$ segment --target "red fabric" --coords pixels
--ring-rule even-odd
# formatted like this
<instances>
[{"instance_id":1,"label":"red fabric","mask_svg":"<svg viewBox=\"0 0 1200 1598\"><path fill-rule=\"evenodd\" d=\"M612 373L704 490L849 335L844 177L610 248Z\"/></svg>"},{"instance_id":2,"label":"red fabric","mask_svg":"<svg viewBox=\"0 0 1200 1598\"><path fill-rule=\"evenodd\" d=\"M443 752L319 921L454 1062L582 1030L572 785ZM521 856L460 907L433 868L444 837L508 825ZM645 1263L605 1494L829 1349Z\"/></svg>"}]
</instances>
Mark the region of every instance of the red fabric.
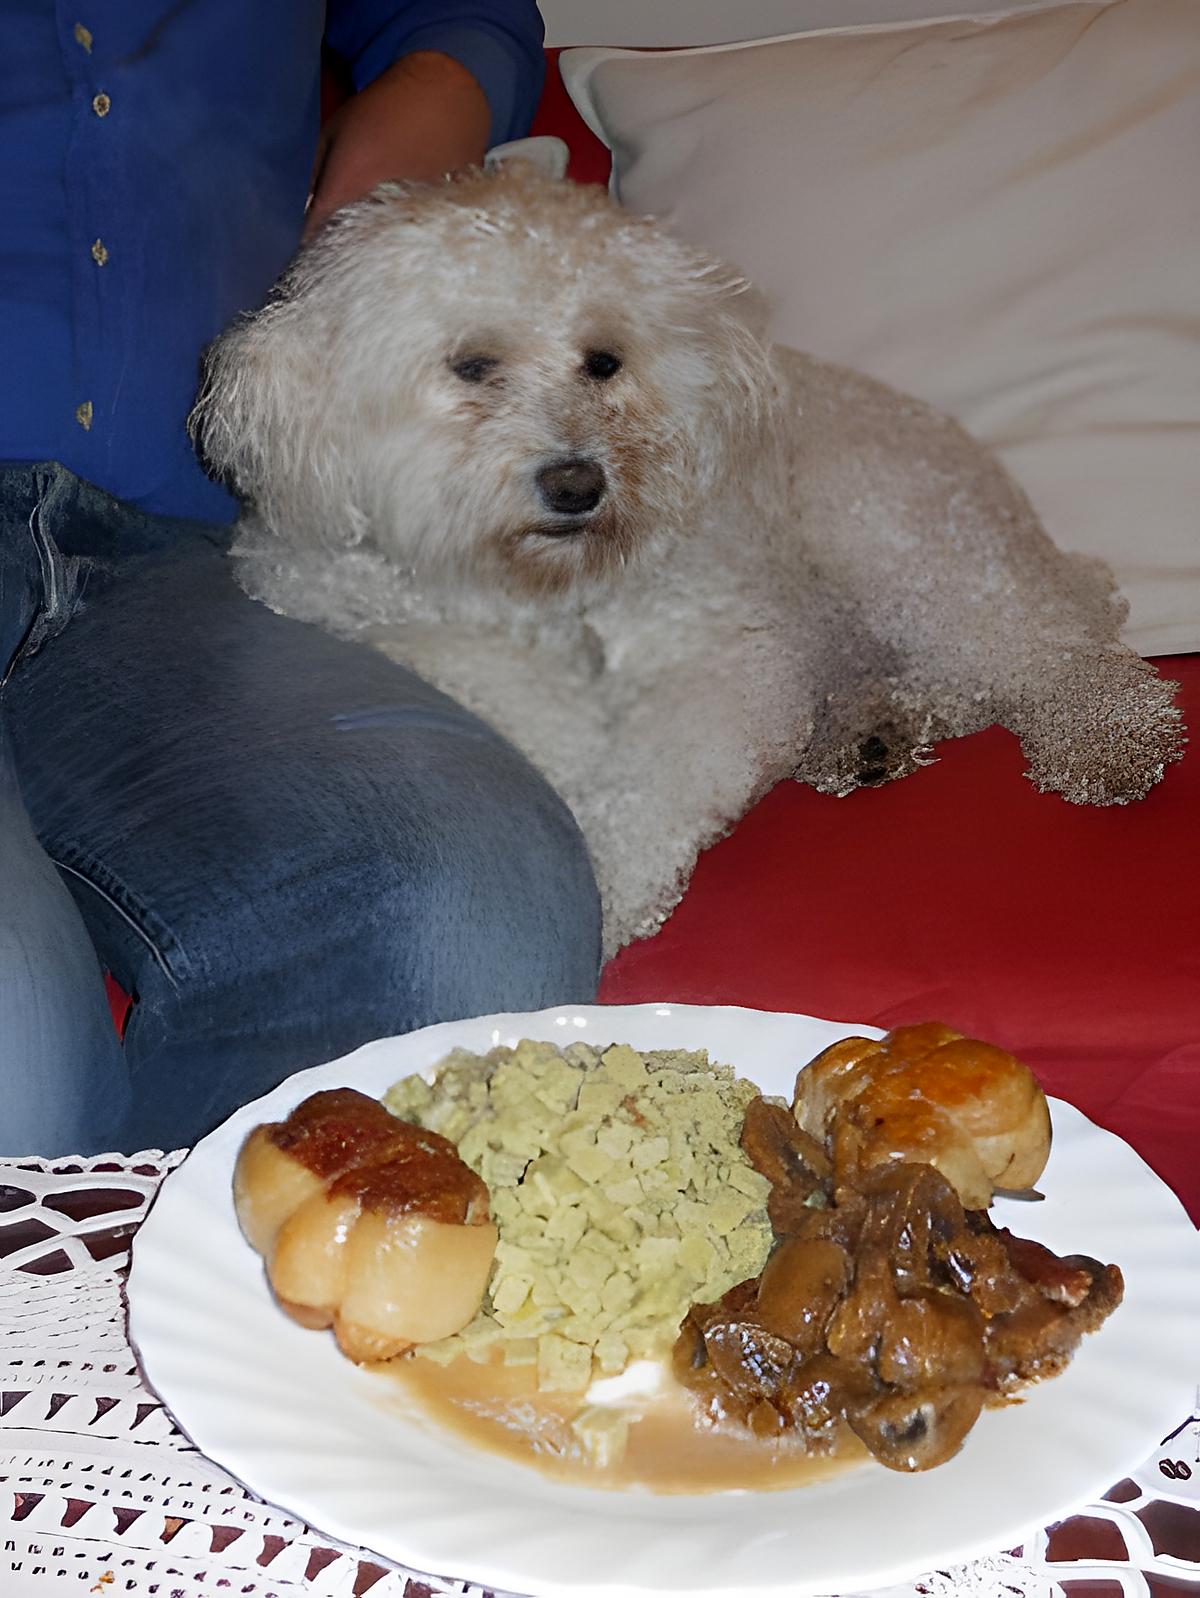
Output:
<instances>
[{"instance_id":1,"label":"red fabric","mask_svg":"<svg viewBox=\"0 0 1200 1598\"><path fill-rule=\"evenodd\" d=\"M132 1007L132 1001L110 974L106 973L104 978L107 997L114 1024L119 1036L123 1037Z\"/></svg>"},{"instance_id":2,"label":"red fabric","mask_svg":"<svg viewBox=\"0 0 1200 1598\"><path fill-rule=\"evenodd\" d=\"M546 50L547 69L542 98L530 132L534 135L552 135L563 139L570 152L568 175L575 182L607 184L611 168L611 154L603 143L586 125L569 98L558 69L559 50Z\"/></svg>"},{"instance_id":3,"label":"red fabric","mask_svg":"<svg viewBox=\"0 0 1200 1598\"><path fill-rule=\"evenodd\" d=\"M1200 1218L1200 752L1193 747L1143 803L1104 809L1071 806L1023 781L1020 748L1009 734L995 729L941 746L939 762L899 782L837 800L792 782L780 785L699 862L687 895L658 937L623 951L605 970L600 997L610 1003L661 1001L743 1005L882 1025L935 1018L1011 1048L1036 1071L1046 1088L1129 1140ZM1182 680L1185 719L1200 726L1200 655L1159 661L1163 673Z\"/></svg>"}]
</instances>

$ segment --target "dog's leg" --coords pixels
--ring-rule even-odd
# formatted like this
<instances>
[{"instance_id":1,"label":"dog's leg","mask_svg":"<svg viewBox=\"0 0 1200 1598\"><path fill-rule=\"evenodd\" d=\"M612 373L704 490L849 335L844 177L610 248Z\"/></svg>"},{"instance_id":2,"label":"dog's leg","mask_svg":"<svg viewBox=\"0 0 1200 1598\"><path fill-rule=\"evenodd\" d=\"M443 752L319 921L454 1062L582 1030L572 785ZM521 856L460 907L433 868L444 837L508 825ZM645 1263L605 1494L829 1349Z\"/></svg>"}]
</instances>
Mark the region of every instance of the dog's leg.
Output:
<instances>
[{"instance_id":1,"label":"dog's leg","mask_svg":"<svg viewBox=\"0 0 1200 1598\"><path fill-rule=\"evenodd\" d=\"M756 799L776 782L790 776L811 730L811 714L790 676L791 662L780 645L762 635L719 636L709 631L697 640L701 654L625 684L622 709L600 766L585 783L569 779L569 797L592 853L605 905L605 952L654 932L682 897L699 853L725 835Z\"/></svg>"},{"instance_id":2,"label":"dog's leg","mask_svg":"<svg viewBox=\"0 0 1200 1598\"><path fill-rule=\"evenodd\" d=\"M919 691L931 704L949 709L948 723L965 729L997 722L1017 735L1029 764L1027 775L1040 790L1058 793L1073 803L1121 804L1143 797L1182 751L1182 729L1174 698L1177 687L1118 641L1126 609L1102 563L1060 552L1045 535L1024 497L995 466L988 496L958 510L955 522L976 532L973 540L959 535L955 558L956 592L941 615L929 607L914 607L908 662Z\"/></svg>"},{"instance_id":3,"label":"dog's leg","mask_svg":"<svg viewBox=\"0 0 1200 1598\"><path fill-rule=\"evenodd\" d=\"M1043 791L1057 792L1073 803L1122 804L1143 797L1162 776L1166 766L1181 755L1184 741L1180 713L1173 701L1178 685L1159 676L1152 666L1115 642L1107 647L1096 644L1061 651L1048 646L1039 679L1026 678L996 718L1017 734L1029 763L1028 777Z\"/></svg>"},{"instance_id":4,"label":"dog's leg","mask_svg":"<svg viewBox=\"0 0 1200 1598\"><path fill-rule=\"evenodd\" d=\"M907 617L905 688L914 703L927 705L946 735L958 735L998 722L1017 735L1030 765L1027 774L1037 787L1076 803L1118 804L1143 797L1182 751L1182 730L1174 698L1176 687L1118 641L1123 606L1116 601L1108 575L1098 564L1060 553L1030 515L1021 537L1008 542L1013 527L997 517L991 524L995 543L969 562L960 542L956 555L955 592L947 591L936 606L912 604ZM980 505L980 522L995 507Z\"/></svg>"},{"instance_id":5,"label":"dog's leg","mask_svg":"<svg viewBox=\"0 0 1200 1598\"><path fill-rule=\"evenodd\" d=\"M868 705L896 676L899 689L884 696L918 712L918 737L928 714L932 735L957 736L998 721L1020 737L1033 783L1077 803L1118 804L1143 796L1181 751L1181 732L1172 685L1118 641L1125 610L1102 563L1059 551L1045 533L1027 499L999 462L949 419L859 376L790 356L804 426L797 436L798 534L827 589L851 608L866 641L860 678Z\"/></svg>"},{"instance_id":6,"label":"dog's leg","mask_svg":"<svg viewBox=\"0 0 1200 1598\"><path fill-rule=\"evenodd\" d=\"M639 789L604 787L576 795L573 809L587 843L602 898L604 958L608 959L627 944L655 934L682 897L700 848L681 824L681 817L670 815L657 796Z\"/></svg>"}]
</instances>

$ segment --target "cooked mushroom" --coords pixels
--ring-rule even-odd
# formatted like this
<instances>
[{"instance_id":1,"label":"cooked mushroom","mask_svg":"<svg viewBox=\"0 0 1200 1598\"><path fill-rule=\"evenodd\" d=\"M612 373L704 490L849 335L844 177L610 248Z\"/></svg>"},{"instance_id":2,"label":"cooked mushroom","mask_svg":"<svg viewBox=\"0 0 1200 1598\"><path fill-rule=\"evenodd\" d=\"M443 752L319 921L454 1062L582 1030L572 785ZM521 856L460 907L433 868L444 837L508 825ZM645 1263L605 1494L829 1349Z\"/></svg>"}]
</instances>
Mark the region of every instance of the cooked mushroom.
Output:
<instances>
[{"instance_id":1,"label":"cooked mushroom","mask_svg":"<svg viewBox=\"0 0 1200 1598\"><path fill-rule=\"evenodd\" d=\"M827 1322L844 1294L854 1269L849 1253L837 1243L829 1240L788 1237L779 1242L757 1281L756 1317L767 1331L786 1339L800 1357L808 1357L824 1349Z\"/></svg>"},{"instance_id":2,"label":"cooked mushroom","mask_svg":"<svg viewBox=\"0 0 1200 1598\"><path fill-rule=\"evenodd\" d=\"M982 1409L983 1391L980 1385L926 1387L912 1392L892 1390L863 1404L847 1406L846 1419L854 1432L880 1462L892 1469L908 1472L926 1470L945 1462L959 1451Z\"/></svg>"}]
</instances>

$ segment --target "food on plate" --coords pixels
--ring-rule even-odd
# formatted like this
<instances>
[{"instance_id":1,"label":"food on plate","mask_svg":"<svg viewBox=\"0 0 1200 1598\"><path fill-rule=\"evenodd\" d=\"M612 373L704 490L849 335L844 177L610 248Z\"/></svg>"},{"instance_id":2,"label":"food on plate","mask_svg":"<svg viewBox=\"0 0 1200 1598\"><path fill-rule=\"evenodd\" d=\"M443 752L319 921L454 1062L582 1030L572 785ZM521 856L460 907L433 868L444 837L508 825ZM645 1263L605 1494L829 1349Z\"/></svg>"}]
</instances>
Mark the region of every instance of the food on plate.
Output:
<instances>
[{"instance_id":1,"label":"food on plate","mask_svg":"<svg viewBox=\"0 0 1200 1598\"><path fill-rule=\"evenodd\" d=\"M283 1121L257 1127L243 1144L234 1171L234 1197L239 1222L248 1240L267 1260L267 1275L281 1307L301 1324L316 1329L332 1327L340 1348L356 1362L391 1358L418 1343L452 1335L472 1320L483 1297L497 1244L497 1229L490 1219L487 1188L459 1156L450 1140L395 1119L375 1100L350 1088L312 1094Z\"/></svg>"},{"instance_id":2,"label":"food on plate","mask_svg":"<svg viewBox=\"0 0 1200 1598\"><path fill-rule=\"evenodd\" d=\"M987 1209L995 1190L1032 1187L1045 1167L1050 1147L1050 1117L1044 1094L1030 1071L1005 1050L967 1037L937 1022L895 1028L879 1041L850 1036L829 1047L797 1075L793 1109L800 1127L830 1149L832 1160L866 1167L893 1160L924 1162L940 1170L969 1209Z\"/></svg>"},{"instance_id":3,"label":"food on plate","mask_svg":"<svg viewBox=\"0 0 1200 1598\"><path fill-rule=\"evenodd\" d=\"M769 1210L779 1239L764 1270L714 1302L693 1306L672 1355L676 1376L697 1394L713 1422L733 1421L766 1438L798 1430L817 1453L835 1447L844 1422L880 1463L900 1471L923 1470L942 1463L958 1451L985 1403L1006 1400L1024 1383L1055 1374L1066 1365L1083 1335L1099 1326L1122 1300L1119 1269L1082 1256L1064 1259L995 1225L983 1209L966 1210L951 1182L935 1166L894 1159L842 1169L782 1105L759 1098L746 1109L742 1146L773 1184Z\"/></svg>"},{"instance_id":4,"label":"food on plate","mask_svg":"<svg viewBox=\"0 0 1200 1598\"><path fill-rule=\"evenodd\" d=\"M996 1189L1028 1186L1041 1175L1049 1150L1049 1109L1035 1078L1006 1052L933 1022L833 1045L798 1073L792 1109L700 1053L525 1041L478 1055L457 1049L426 1077L405 1077L379 1103L347 1088L312 1096L283 1122L257 1128L243 1144L234 1177L238 1216L282 1306L305 1326L330 1327L354 1360L388 1361L415 1401L474 1441L576 1481L687 1492L788 1486L871 1456L896 1471L928 1470L955 1455L985 1406L1009 1401L1026 1384L1057 1373L1122 1300L1121 1271L1086 1257L1063 1258L994 1224L987 1212Z\"/></svg>"},{"instance_id":5,"label":"food on plate","mask_svg":"<svg viewBox=\"0 0 1200 1598\"><path fill-rule=\"evenodd\" d=\"M620 1373L633 1358L666 1358L682 1317L696 1298L715 1297L763 1267L773 1239L765 1208L769 1185L739 1146L744 1110L758 1090L700 1052L635 1050L620 1043L602 1050L580 1042L562 1048L527 1040L480 1056L457 1050L437 1068L431 1083L416 1075L397 1083L383 1098L390 1111L452 1138L464 1160L486 1181L500 1234L495 1267L485 1302L473 1322L443 1344L422 1345L421 1355L447 1361L462 1353L536 1367L539 1390L583 1393L595 1377Z\"/></svg>"}]
</instances>

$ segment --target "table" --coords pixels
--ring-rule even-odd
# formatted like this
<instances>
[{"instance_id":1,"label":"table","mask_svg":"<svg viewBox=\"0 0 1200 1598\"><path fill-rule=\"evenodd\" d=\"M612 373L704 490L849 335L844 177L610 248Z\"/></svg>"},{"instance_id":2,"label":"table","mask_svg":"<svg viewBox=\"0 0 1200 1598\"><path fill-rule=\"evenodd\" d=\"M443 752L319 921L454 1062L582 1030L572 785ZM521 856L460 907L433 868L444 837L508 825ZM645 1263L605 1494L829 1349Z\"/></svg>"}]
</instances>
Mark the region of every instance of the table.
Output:
<instances>
[{"instance_id":1,"label":"table","mask_svg":"<svg viewBox=\"0 0 1200 1598\"><path fill-rule=\"evenodd\" d=\"M53 1598L57 1594L155 1598L486 1598L475 1585L400 1569L337 1543L256 1499L191 1447L141 1380L126 1334L123 1289L131 1241L162 1179L187 1152L148 1151L130 1156L0 1162L0 1598ZM1200 1593L1200 1388L1196 1406L1170 1439L1147 1438L1147 1459L1135 1473L1055 1527L1032 1528L1019 1546L969 1566L938 1572L871 1598L1169 1598Z\"/></svg>"}]
</instances>

